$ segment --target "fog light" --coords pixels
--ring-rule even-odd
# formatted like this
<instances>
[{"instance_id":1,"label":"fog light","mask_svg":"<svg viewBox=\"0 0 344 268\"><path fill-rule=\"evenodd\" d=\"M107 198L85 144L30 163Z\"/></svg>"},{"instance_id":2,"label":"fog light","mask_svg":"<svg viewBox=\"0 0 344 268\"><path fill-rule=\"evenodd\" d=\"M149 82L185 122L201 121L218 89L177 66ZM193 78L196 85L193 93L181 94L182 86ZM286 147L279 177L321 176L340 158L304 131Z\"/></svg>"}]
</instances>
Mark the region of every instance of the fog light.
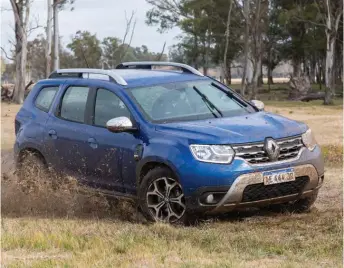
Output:
<instances>
[{"instance_id":1,"label":"fog light","mask_svg":"<svg viewBox=\"0 0 344 268\"><path fill-rule=\"evenodd\" d=\"M206 199L206 203L210 203L209 204L214 202L214 196L215 195L211 194L207 196Z\"/></svg>"}]
</instances>

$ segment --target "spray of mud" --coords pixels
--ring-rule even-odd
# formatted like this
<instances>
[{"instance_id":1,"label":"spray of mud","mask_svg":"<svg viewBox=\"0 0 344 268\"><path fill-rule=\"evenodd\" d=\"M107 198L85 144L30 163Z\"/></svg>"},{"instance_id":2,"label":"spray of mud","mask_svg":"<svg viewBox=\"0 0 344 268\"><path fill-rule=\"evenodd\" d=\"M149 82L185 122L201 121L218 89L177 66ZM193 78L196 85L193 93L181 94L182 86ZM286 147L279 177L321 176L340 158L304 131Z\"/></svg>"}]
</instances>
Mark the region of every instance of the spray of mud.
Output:
<instances>
[{"instance_id":1,"label":"spray of mud","mask_svg":"<svg viewBox=\"0 0 344 268\"><path fill-rule=\"evenodd\" d=\"M43 172L35 174L26 171L26 178L21 178L16 174L12 152L2 152L1 175L1 213L3 217L22 217L27 216L31 217L58 218L104 218L116 220L116 219L137 222L143 222L142 216L138 213L133 203L121 200L110 199L93 189L80 185L73 177L59 176L50 172L49 173Z\"/></svg>"}]
</instances>

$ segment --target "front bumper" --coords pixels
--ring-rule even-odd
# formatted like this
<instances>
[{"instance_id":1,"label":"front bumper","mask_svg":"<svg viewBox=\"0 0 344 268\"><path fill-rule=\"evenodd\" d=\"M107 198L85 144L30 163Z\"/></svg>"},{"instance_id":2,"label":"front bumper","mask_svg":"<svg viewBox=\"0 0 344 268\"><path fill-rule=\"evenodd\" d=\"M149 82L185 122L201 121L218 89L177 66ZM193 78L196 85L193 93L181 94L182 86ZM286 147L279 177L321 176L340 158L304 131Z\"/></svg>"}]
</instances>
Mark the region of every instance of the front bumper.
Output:
<instances>
[{"instance_id":1,"label":"front bumper","mask_svg":"<svg viewBox=\"0 0 344 268\"><path fill-rule=\"evenodd\" d=\"M250 185L261 184L263 183L263 172L255 172L243 174L236 178L233 184L229 187L203 187L199 189L191 196L186 199L187 207L190 212L201 212L211 214L226 212L239 208L264 206L269 204L282 203L307 197L311 195L320 188L323 182L324 176L319 174L314 166L310 164L294 166L295 178L308 177L307 183L296 193L289 194L251 201L244 200L244 191L246 187ZM200 201L200 197L206 193L222 193L223 197L216 204L212 205L205 204Z\"/></svg>"}]
</instances>

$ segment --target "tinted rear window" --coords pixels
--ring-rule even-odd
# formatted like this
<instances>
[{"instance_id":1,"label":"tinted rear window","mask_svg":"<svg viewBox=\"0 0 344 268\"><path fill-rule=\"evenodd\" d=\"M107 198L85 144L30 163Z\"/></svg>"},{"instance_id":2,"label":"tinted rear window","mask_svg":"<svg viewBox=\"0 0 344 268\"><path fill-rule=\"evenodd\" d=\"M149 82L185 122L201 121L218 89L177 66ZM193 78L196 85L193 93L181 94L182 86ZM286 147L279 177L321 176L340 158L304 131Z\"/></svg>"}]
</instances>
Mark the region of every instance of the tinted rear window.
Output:
<instances>
[{"instance_id":1,"label":"tinted rear window","mask_svg":"<svg viewBox=\"0 0 344 268\"><path fill-rule=\"evenodd\" d=\"M46 87L42 89L41 90L38 95L35 102L35 106L39 109L43 111L48 112L49 111L54 99L56 94L58 90L58 86L53 86L55 87Z\"/></svg>"},{"instance_id":2,"label":"tinted rear window","mask_svg":"<svg viewBox=\"0 0 344 268\"><path fill-rule=\"evenodd\" d=\"M62 100L60 112L60 116L65 119L76 122L84 123L85 113L89 89L88 87L72 86L67 89L67 90L64 95Z\"/></svg>"}]
</instances>

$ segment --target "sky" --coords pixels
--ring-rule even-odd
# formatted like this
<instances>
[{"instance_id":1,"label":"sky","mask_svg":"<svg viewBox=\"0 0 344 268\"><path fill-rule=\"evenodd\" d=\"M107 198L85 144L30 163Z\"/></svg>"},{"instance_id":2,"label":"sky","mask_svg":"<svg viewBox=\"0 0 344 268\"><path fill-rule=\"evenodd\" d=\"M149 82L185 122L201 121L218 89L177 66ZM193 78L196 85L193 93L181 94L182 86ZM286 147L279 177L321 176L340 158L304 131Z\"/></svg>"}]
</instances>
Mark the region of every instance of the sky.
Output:
<instances>
[{"instance_id":1,"label":"sky","mask_svg":"<svg viewBox=\"0 0 344 268\"><path fill-rule=\"evenodd\" d=\"M162 34L157 31L157 27L148 26L145 22L145 13L152 7L144 0L76 0L73 5L74 9L72 12L68 7L59 13L59 30L62 37L62 43L65 47L70 41L72 36L79 30L83 31L86 30L96 35L100 39L109 36L113 36L122 39L125 31L126 20L125 19L125 10L129 18L132 11L135 11L136 25L135 31L132 42L132 46L137 46L146 45L150 51L157 52L161 52L164 42L166 41L165 53L168 53L168 47L178 42L176 38L181 32L178 28L171 29L166 33ZM1 46L5 48L8 53L12 46L8 40L14 41L14 19L9 0L0 0L1 11L0 15L1 19ZM46 26L47 0L33 0L31 11L32 17L38 19L39 25ZM31 33L29 40L34 39L39 33L44 33L44 29L40 28Z\"/></svg>"}]
</instances>

